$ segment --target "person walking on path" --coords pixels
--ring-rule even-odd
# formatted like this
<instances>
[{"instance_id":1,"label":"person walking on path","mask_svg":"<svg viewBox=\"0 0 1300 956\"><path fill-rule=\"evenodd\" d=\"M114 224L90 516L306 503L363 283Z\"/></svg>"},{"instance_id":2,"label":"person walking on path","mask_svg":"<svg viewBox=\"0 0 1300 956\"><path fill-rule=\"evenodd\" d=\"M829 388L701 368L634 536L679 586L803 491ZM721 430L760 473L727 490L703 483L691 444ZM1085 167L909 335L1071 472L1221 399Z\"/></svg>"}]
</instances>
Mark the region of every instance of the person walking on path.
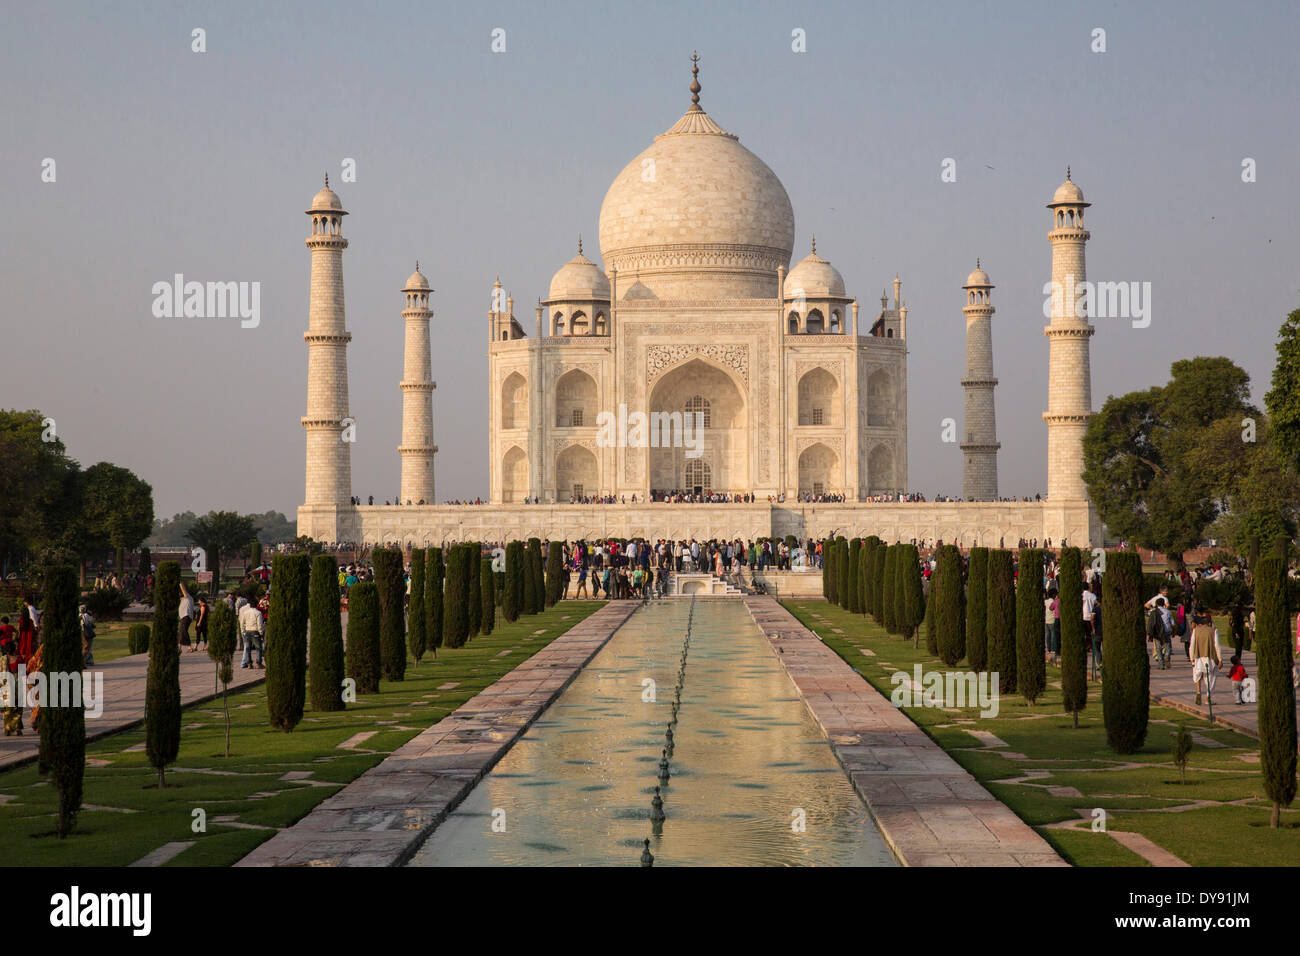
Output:
<instances>
[{"instance_id":1,"label":"person walking on path","mask_svg":"<svg viewBox=\"0 0 1300 956\"><path fill-rule=\"evenodd\" d=\"M1197 690L1196 705L1201 705L1203 697L1202 684L1205 684L1204 695L1212 695L1216 674L1222 663L1220 653L1218 633L1203 605L1197 605L1193 616L1189 646L1193 662L1192 675Z\"/></svg>"},{"instance_id":2,"label":"person walking on path","mask_svg":"<svg viewBox=\"0 0 1300 956\"><path fill-rule=\"evenodd\" d=\"M1239 598L1230 613L1229 621L1231 634L1234 647L1234 656L1239 659L1243 653L1245 640L1245 623L1246 617L1242 599Z\"/></svg>"},{"instance_id":3,"label":"person walking on path","mask_svg":"<svg viewBox=\"0 0 1300 956\"><path fill-rule=\"evenodd\" d=\"M263 627L263 617L256 605L249 603L241 607L238 618L239 629L242 636L243 652L240 668L245 669L252 667L252 651L257 650L257 668L262 670L264 665L261 641L261 634Z\"/></svg>"},{"instance_id":4,"label":"person walking on path","mask_svg":"<svg viewBox=\"0 0 1300 956\"><path fill-rule=\"evenodd\" d=\"M198 600L197 616L195 620L195 633L194 646L190 649L193 651L198 649L201 643L205 649L207 645L208 617L209 609L206 596L202 594Z\"/></svg>"},{"instance_id":5,"label":"person walking on path","mask_svg":"<svg viewBox=\"0 0 1300 956\"><path fill-rule=\"evenodd\" d=\"M181 595L178 607L178 644L182 647L189 647L193 652L189 634L189 627L195 613L194 608L194 602L182 581L179 585Z\"/></svg>"}]
</instances>

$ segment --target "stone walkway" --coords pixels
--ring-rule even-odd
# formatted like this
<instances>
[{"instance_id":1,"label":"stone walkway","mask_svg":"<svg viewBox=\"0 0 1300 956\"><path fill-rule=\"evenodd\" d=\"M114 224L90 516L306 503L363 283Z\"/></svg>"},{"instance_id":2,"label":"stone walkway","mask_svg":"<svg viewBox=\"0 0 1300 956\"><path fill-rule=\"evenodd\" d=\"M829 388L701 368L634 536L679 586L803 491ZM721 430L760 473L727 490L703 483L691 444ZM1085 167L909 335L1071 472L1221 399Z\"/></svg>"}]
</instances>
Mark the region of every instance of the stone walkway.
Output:
<instances>
[{"instance_id":1,"label":"stone walkway","mask_svg":"<svg viewBox=\"0 0 1300 956\"><path fill-rule=\"evenodd\" d=\"M1150 694L1154 700L1191 714L1208 719L1209 707L1204 701L1198 706L1195 702L1196 692L1191 675L1191 665L1184 655L1181 642L1176 640L1173 646L1170 670L1152 669L1150 673ZM1215 723L1258 739L1258 706L1256 701L1239 705L1234 702L1233 686L1226 676L1230 667L1228 660L1234 652L1231 642L1224 644L1221 636L1220 652L1225 661L1216 679L1213 696ZM1254 651L1243 651L1242 662L1248 676L1259 681Z\"/></svg>"},{"instance_id":2,"label":"stone walkway","mask_svg":"<svg viewBox=\"0 0 1300 956\"><path fill-rule=\"evenodd\" d=\"M397 866L406 863L429 835L561 692L639 606L639 601L614 601L592 614L436 724L422 732L375 767L320 804L297 824L281 831L240 861L236 866Z\"/></svg>"},{"instance_id":3,"label":"stone walkway","mask_svg":"<svg viewBox=\"0 0 1300 956\"><path fill-rule=\"evenodd\" d=\"M834 753L872 814L885 840L902 863L911 866L1067 866L1042 836L991 795L901 711L771 597L745 597L746 607L772 644L786 670L829 739Z\"/></svg>"},{"instance_id":4,"label":"stone walkway","mask_svg":"<svg viewBox=\"0 0 1300 956\"><path fill-rule=\"evenodd\" d=\"M86 672L87 677L99 673L103 675L103 713L97 718L87 717L85 724L87 741L93 740L128 729L144 721L148 654L139 654L96 665ZM180 687L183 707L219 696L214 679L215 665L204 650L192 652L180 649ZM39 735L30 729L30 711L24 711L25 732L22 736L0 737L0 770L7 770L34 761L38 757ZM265 677L265 670L241 669L236 662L230 691L262 682Z\"/></svg>"}]
</instances>

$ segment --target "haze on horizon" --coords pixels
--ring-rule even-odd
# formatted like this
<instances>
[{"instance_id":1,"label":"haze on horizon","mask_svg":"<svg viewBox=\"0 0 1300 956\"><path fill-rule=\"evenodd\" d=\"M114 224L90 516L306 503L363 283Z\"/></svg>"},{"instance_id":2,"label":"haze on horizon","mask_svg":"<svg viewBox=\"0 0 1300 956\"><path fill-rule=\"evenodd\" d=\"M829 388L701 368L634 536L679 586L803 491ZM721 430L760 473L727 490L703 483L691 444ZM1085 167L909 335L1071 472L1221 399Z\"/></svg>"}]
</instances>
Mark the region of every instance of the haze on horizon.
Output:
<instances>
[{"instance_id":1,"label":"haze on horizon","mask_svg":"<svg viewBox=\"0 0 1300 956\"><path fill-rule=\"evenodd\" d=\"M944 417L962 424L964 340L961 284L978 255L993 280L1000 493L1019 496L1045 490L1043 285L1050 277L1049 202L1069 163L1089 202L1088 279L1152 283L1151 326L1101 319L1091 348L1094 409L1110 395L1163 383L1175 358L1225 354L1250 372L1257 404L1269 386L1277 326L1300 302L1295 275L1300 245L1288 183L1300 163L1295 46L1300 9L1291 4L1154 3L1135 8L1089 3L719 5L650 2L594 12L590 4L362 5L321 2L211 7L7 4L0 35L6 103L0 279L8 357L0 383L0 407L42 409L82 465L109 459L153 484L157 516L216 508L293 513L303 497L308 251L306 206L327 172L349 214L344 224L351 408L359 430L352 457L353 493L390 500L398 490L403 283L417 259L432 285L435 437L438 499L487 497L486 314L498 272L529 335L535 334L533 304L583 235L586 254L599 262L596 221L614 175L689 106L690 51L700 50L701 106L780 176L795 206L797 262L812 236L871 318L897 271L908 303L910 488L928 495L961 493L961 451L939 439ZM261 282L261 321L154 318L152 286L179 273L188 280ZM191 52L193 28L206 30L207 53ZM507 52L491 53L493 29L505 29ZM957 182L941 182L941 163L956 159ZM44 158L56 160L57 181L40 181ZM791 52L794 29L806 31L807 53ZM357 182L342 181L343 159L356 159ZM1094 28L1106 30L1106 53L1092 53ZM1256 161L1257 182L1242 182L1243 159Z\"/></svg>"}]
</instances>

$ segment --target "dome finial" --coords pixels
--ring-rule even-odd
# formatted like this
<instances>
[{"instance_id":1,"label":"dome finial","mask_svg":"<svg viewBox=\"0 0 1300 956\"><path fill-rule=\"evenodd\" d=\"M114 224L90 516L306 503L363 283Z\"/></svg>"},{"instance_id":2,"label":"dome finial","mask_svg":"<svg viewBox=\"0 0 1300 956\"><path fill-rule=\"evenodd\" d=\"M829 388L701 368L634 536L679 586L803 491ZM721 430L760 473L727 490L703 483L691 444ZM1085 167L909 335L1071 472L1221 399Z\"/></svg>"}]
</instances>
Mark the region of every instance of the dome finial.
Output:
<instances>
[{"instance_id":1,"label":"dome finial","mask_svg":"<svg viewBox=\"0 0 1300 956\"><path fill-rule=\"evenodd\" d=\"M815 232L811 239L811 248L812 254L816 255L816 247Z\"/></svg>"},{"instance_id":2,"label":"dome finial","mask_svg":"<svg viewBox=\"0 0 1300 956\"><path fill-rule=\"evenodd\" d=\"M698 52L694 50L692 58L692 69L693 79L690 88L692 95L692 99L693 109L699 109L700 93L702 88L698 80Z\"/></svg>"},{"instance_id":3,"label":"dome finial","mask_svg":"<svg viewBox=\"0 0 1300 956\"><path fill-rule=\"evenodd\" d=\"M1067 165L1067 181L1072 181L1071 178L1071 169L1069 165Z\"/></svg>"},{"instance_id":4,"label":"dome finial","mask_svg":"<svg viewBox=\"0 0 1300 956\"><path fill-rule=\"evenodd\" d=\"M977 256L977 269L981 269L980 261L980 257Z\"/></svg>"},{"instance_id":5,"label":"dome finial","mask_svg":"<svg viewBox=\"0 0 1300 956\"><path fill-rule=\"evenodd\" d=\"M324 178L324 182L325 188L329 188L329 184L328 173L325 173Z\"/></svg>"},{"instance_id":6,"label":"dome finial","mask_svg":"<svg viewBox=\"0 0 1300 956\"><path fill-rule=\"evenodd\" d=\"M578 253L580 257L583 253L583 246L581 234L578 234Z\"/></svg>"},{"instance_id":7,"label":"dome finial","mask_svg":"<svg viewBox=\"0 0 1300 956\"><path fill-rule=\"evenodd\" d=\"M419 265L418 258L415 262L415 271L419 273Z\"/></svg>"}]
</instances>

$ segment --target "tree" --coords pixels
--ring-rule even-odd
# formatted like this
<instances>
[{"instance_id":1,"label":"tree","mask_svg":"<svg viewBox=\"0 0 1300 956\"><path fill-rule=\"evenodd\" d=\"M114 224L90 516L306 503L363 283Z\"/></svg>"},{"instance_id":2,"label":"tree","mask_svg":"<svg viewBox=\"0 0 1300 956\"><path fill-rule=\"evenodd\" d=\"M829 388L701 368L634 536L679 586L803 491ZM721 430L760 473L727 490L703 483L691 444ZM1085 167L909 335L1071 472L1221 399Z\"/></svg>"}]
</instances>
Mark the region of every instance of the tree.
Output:
<instances>
[{"instance_id":1,"label":"tree","mask_svg":"<svg viewBox=\"0 0 1300 956\"><path fill-rule=\"evenodd\" d=\"M1103 577L1103 604L1105 676L1102 686L1103 715L1109 748L1120 754L1134 753L1142 747L1147 736L1149 711L1149 660L1145 642L1144 582L1140 556L1135 552L1112 552L1107 555L1107 570ZM1291 747L1295 746L1293 729Z\"/></svg>"},{"instance_id":2,"label":"tree","mask_svg":"<svg viewBox=\"0 0 1300 956\"><path fill-rule=\"evenodd\" d=\"M426 645L434 650L436 657L436 648L440 646L442 641L444 600L443 591L444 570L442 549L438 547L427 548L425 594L426 616Z\"/></svg>"},{"instance_id":3,"label":"tree","mask_svg":"<svg viewBox=\"0 0 1300 956\"><path fill-rule=\"evenodd\" d=\"M0 470L0 573L7 573L22 555L34 553L53 546L61 539L73 513L66 492L75 489L75 476L79 469L77 463L68 457L63 443L46 424L49 420L38 410L0 410L0 460L5 464ZM73 562L82 555L67 555Z\"/></svg>"},{"instance_id":4,"label":"tree","mask_svg":"<svg viewBox=\"0 0 1300 956\"><path fill-rule=\"evenodd\" d=\"M1016 670L1018 691L1032 705L1044 692L1046 685L1046 666L1044 632L1043 553L1042 549L1021 549L1016 589Z\"/></svg>"},{"instance_id":5,"label":"tree","mask_svg":"<svg viewBox=\"0 0 1300 956\"><path fill-rule=\"evenodd\" d=\"M346 709L343 694L344 662L344 649L341 619L337 561L332 555L317 555L312 560L310 583L310 625L309 682L311 707L314 711L329 712Z\"/></svg>"},{"instance_id":6,"label":"tree","mask_svg":"<svg viewBox=\"0 0 1300 956\"><path fill-rule=\"evenodd\" d=\"M237 644L237 620L234 612L225 601L216 601L210 612L207 653L215 665L217 678L221 685L225 723L225 757L230 757L230 716L228 700L228 689L233 677L233 659Z\"/></svg>"},{"instance_id":7,"label":"tree","mask_svg":"<svg viewBox=\"0 0 1300 956\"><path fill-rule=\"evenodd\" d=\"M926 608L924 585L920 564L919 548L915 545L905 545L899 575L902 585L902 631L904 638L911 638L914 649L918 642L918 630L924 619Z\"/></svg>"},{"instance_id":8,"label":"tree","mask_svg":"<svg viewBox=\"0 0 1300 956\"><path fill-rule=\"evenodd\" d=\"M255 538L248 545L249 563L254 568L259 567L262 563L262 542Z\"/></svg>"},{"instance_id":9,"label":"tree","mask_svg":"<svg viewBox=\"0 0 1300 956\"><path fill-rule=\"evenodd\" d=\"M1017 689L1016 595L1013 556L1010 551L999 549L990 552L988 562L987 595L987 620L986 633L990 671L998 675L1000 693L1015 693ZM1035 620L1041 619L1041 615L1036 615Z\"/></svg>"},{"instance_id":10,"label":"tree","mask_svg":"<svg viewBox=\"0 0 1300 956\"><path fill-rule=\"evenodd\" d=\"M1193 743L1191 735L1187 730L1184 722L1180 721L1177 732L1174 734L1171 748L1173 761L1180 771L1180 784L1186 784L1185 774Z\"/></svg>"},{"instance_id":11,"label":"tree","mask_svg":"<svg viewBox=\"0 0 1300 956\"><path fill-rule=\"evenodd\" d=\"M873 598L873 605L870 610L874 619L883 627L885 618L884 604L885 596L885 575L888 546L881 541L877 547L871 587Z\"/></svg>"},{"instance_id":12,"label":"tree","mask_svg":"<svg viewBox=\"0 0 1300 956\"><path fill-rule=\"evenodd\" d=\"M290 733L302 719L306 696L306 670L307 628L309 616L311 557L305 554L281 554L273 559L271 574L271 600L266 635L266 693L269 719L272 726Z\"/></svg>"},{"instance_id":13,"label":"tree","mask_svg":"<svg viewBox=\"0 0 1300 956\"><path fill-rule=\"evenodd\" d=\"M408 643L412 657L417 665L426 649L426 616L424 606L424 597L426 584L425 555L423 549L415 548L411 553L410 576L410 592L408 610Z\"/></svg>"},{"instance_id":14,"label":"tree","mask_svg":"<svg viewBox=\"0 0 1300 956\"><path fill-rule=\"evenodd\" d=\"M150 548L147 546L140 546L138 570L140 574L147 575L152 571L152 557Z\"/></svg>"},{"instance_id":15,"label":"tree","mask_svg":"<svg viewBox=\"0 0 1300 956\"><path fill-rule=\"evenodd\" d=\"M829 603L834 603L834 594L833 581L835 580L833 570L833 539L827 538L822 541L822 595Z\"/></svg>"},{"instance_id":16,"label":"tree","mask_svg":"<svg viewBox=\"0 0 1300 956\"><path fill-rule=\"evenodd\" d=\"M935 583L935 575L932 574L927 595L924 625L927 652L935 657L939 656L939 647L935 612L937 601Z\"/></svg>"},{"instance_id":17,"label":"tree","mask_svg":"<svg viewBox=\"0 0 1300 956\"><path fill-rule=\"evenodd\" d=\"M492 559L488 557L481 557L480 562L479 584L480 588L480 632L484 635L490 635L495 627L495 576L492 571Z\"/></svg>"},{"instance_id":18,"label":"tree","mask_svg":"<svg viewBox=\"0 0 1300 956\"><path fill-rule=\"evenodd\" d=\"M897 574L899 551L900 545L896 543L887 546L884 559L883 596L883 625L887 633L892 634L898 633L896 608L897 594Z\"/></svg>"},{"instance_id":19,"label":"tree","mask_svg":"<svg viewBox=\"0 0 1300 956\"><path fill-rule=\"evenodd\" d=\"M546 582L545 593L546 597L545 606L549 608L554 606L561 599L563 571L563 545L561 541L553 540L549 543L545 578Z\"/></svg>"},{"instance_id":20,"label":"tree","mask_svg":"<svg viewBox=\"0 0 1300 956\"><path fill-rule=\"evenodd\" d=\"M384 679L395 682L404 680L406 662L405 589L402 552L394 548L384 548L373 551L374 579L379 593L381 644L381 672Z\"/></svg>"},{"instance_id":21,"label":"tree","mask_svg":"<svg viewBox=\"0 0 1300 956\"><path fill-rule=\"evenodd\" d=\"M444 609L443 647L461 648L468 638L468 627L469 617L467 605L468 599L470 549L466 544L456 544L450 551L447 572Z\"/></svg>"},{"instance_id":22,"label":"tree","mask_svg":"<svg viewBox=\"0 0 1300 956\"><path fill-rule=\"evenodd\" d=\"M149 659L146 688L146 750L150 765L157 769L159 789L165 787L164 768L178 756L181 718L179 674L178 613L180 572L176 561L159 562L155 579L153 627L149 644Z\"/></svg>"},{"instance_id":23,"label":"tree","mask_svg":"<svg viewBox=\"0 0 1300 956\"><path fill-rule=\"evenodd\" d=\"M92 549L134 550L151 533L154 519L152 487L129 470L106 462L100 462L85 470L82 479L82 520L86 528L85 540ZM122 575L119 567L119 581Z\"/></svg>"},{"instance_id":24,"label":"tree","mask_svg":"<svg viewBox=\"0 0 1300 956\"><path fill-rule=\"evenodd\" d=\"M971 547L967 572L966 599L966 656L972 671L983 672L989 669L989 658L987 636L988 598L988 571L989 549L982 547Z\"/></svg>"},{"instance_id":25,"label":"tree","mask_svg":"<svg viewBox=\"0 0 1300 956\"><path fill-rule=\"evenodd\" d=\"M543 610L544 603L545 589L540 543L540 539L530 538L526 552L527 560L526 568L528 573L525 595L525 613L535 614Z\"/></svg>"},{"instance_id":26,"label":"tree","mask_svg":"<svg viewBox=\"0 0 1300 956\"><path fill-rule=\"evenodd\" d=\"M836 587L837 603L845 610L849 608L851 575L850 558L850 546L846 538L841 536L837 538L837 549L836 568L837 578Z\"/></svg>"},{"instance_id":27,"label":"tree","mask_svg":"<svg viewBox=\"0 0 1300 956\"><path fill-rule=\"evenodd\" d=\"M1215 423L1232 421L1240 433L1243 418L1260 415L1249 403L1249 375L1226 358L1197 358L1173 362L1170 381L1166 385L1107 399L1101 411L1090 418L1083 442L1085 469L1083 474L1090 496L1111 533L1168 554L1172 563L1181 566L1181 552L1196 546L1221 509L1222 489L1215 489L1212 475L1190 463L1197 447L1215 434Z\"/></svg>"},{"instance_id":28,"label":"tree","mask_svg":"<svg viewBox=\"0 0 1300 956\"><path fill-rule=\"evenodd\" d=\"M1061 661L1062 687L1065 711L1072 713L1073 727L1078 728L1078 714L1087 706L1087 638L1084 632L1082 596L1083 589L1082 552L1077 547L1069 547L1062 550L1057 580L1061 631Z\"/></svg>"},{"instance_id":29,"label":"tree","mask_svg":"<svg viewBox=\"0 0 1300 956\"><path fill-rule=\"evenodd\" d=\"M349 593L349 615L346 648L346 666L347 676L354 681L357 694L378 693L381 667L380 615L378 587L373 581L364 581L352 586Z\"/></svg>"},{"instance_id":30,"label":"tree","mask_svg":"<svg viewBox=\"0 0 1300 956\"><path fill-rule=\"evenodd\" d=\"M1254 575L1257 624L1255 643L1258 674L1258 720L1261 770L1268 798L1272 801L1271 827L1280 827L1280 811L1294 800L1297 791L1296 768L1297 764L1295 690L1291 680L1293 656L1290 640L1290 611L1288 602L1286 559L1275 555L1258 559ZM1110 648L1107 642L1107 677L1110 670Z\"/></svg>"},{"instance_id":31,"label":"tree","mask_svg":"<svg viewBox=\"0 0 1300 956\"><path fill-rule=\"evenodd\" d=\"M470 552L468 561L469 581L466 594L467 622L467 642L479 634L481 627L481 586L480 577L482 553L481 543L473 542L468 545ZM539 600L544 600L544 591L539 591Z\"/></svg>"},{"instance_id":32,"label":"tree","mask_svg":"<svg viewBox=\"0 0 1300 956\"><path fill-rule=\"evenodd\" d=\"M1276 347L1277 360L1272 373L1271 388L1265 395L1265 402L1274 432L1274 441L1282 460L1289 465L1292 471L1300 471L1300 308L1290 313L1281 326Z\"/></svg>"},{"instance_id":33,"label":"tree","mask_svg":"<svg viewBox=\"0 0 1300 956\"><path fill-rule=\"evenodd\" d=\"M195 520L185 537L204 550L208 566L212 573L211 593L216 594L220 587L221 561L223 554L232 556L238 554L257 533L258 529L251 518L231 511L213 511Z\"/></svg>"},{"instance_id":34,"label":"tree","mask_svg":"<svg viewBox=\"0 0 1300 956\"><path fill-rule=\"evenodd\" d=\"M78 681L71 695L75 699L43 702L40 720L39 771L42 776L49 776L58 794L57 837L64 838L71 832L81 806L85 760L85 721L84 702L79 694L83 665L82 633L78 611L78 583L75 569L66 565L52 568L45 578L45 599L41 617L41 631L44 649L42 670L48 695L56 686L55 675L77 675ZM60 681L64 689L70 686L66 681Z\"/></svg>"},{"instance_id":35,"label":"tree","mask_svg":"<svg viewBox=\"0 0 1300 956\"><path fill-rule=\"evenodd\" d=\"M870 568L878 542L868 538L863 544L859 562L859 568L857 578L854 583L858 593L859 613L865 615L869 612Z\"/></svg>"},{"instance_id":36,"label":"tree","mask_svg":"<svg viewBox=\"0 0 1300 956\"><path fill-rule=\"evenodd\" d=\"M860 538L854 537L849 541L848 562L848 590L847 611L856 614L861 613L859 581L861 570L860 564L863 556L862 544Z\"/></svg>"},{"instance_id":37,"label":"tree","mask_svg":"<svg viewBox=\"0 0 1300 956\"><path fill-rule=\"evenodd\" d=\"M505 578L502 601L502 612L505 620L512 623L519 617L522 607L523 579L523 555L521 542L511 541L506 545L505 564Z\"/></svg>"},{"instance_id":38,"label":"tree","mask_svg":"<svg viewBox=\"0 0 1300 956\"><path fill-rule=\"evenodd\" d=\"M934 621L939 657L946 664L953 667L965 657L965 635L966 615L962 554L955 545L945 545L940 550L932 588L935 600Z\"/></svg>"}]
</instances>

